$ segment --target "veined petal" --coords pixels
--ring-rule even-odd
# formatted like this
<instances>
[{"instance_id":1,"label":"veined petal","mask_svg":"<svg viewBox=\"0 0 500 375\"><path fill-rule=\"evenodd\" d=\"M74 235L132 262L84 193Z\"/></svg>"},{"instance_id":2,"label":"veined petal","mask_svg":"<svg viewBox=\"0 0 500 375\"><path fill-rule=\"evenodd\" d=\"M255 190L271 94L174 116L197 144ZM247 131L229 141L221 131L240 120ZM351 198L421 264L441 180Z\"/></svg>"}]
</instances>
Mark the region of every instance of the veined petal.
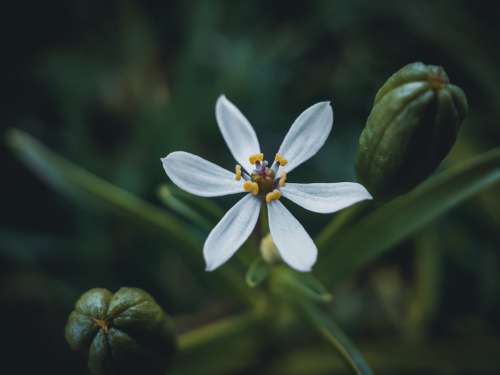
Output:
<instances>
[{"instance_id":1,"label":"veined petal","mask_svg":"<svg viewBox=\"0 0 500 375\"><path fill-rule=\"evenodd\" d=\"M256 224L259 215L261 200L250 194L248 194L234 205L223 217L210 233L204 245L203 253L206 263L206 271L212 271L227 261L240 247L247 239L252 232Z\"/></svg>"},{"instance_id":2,"label":"veined petal","mask_svg":"<svg viewBox=\"0 0 500 375\"><path fill-rule=\"evenodd\" d=\"M165 172L174 183L180 188L192 194L205 197L219 196L244 192L242 180L238 181L235 180L235 174L224 169L198 156L186 152L178 151L172 153L161 159Z\"/></svg>"},{"instance_id":3,"label":"veined petal","mask_svg":"<svg viewBox=\"0 0 500 375\"><path fill-rule=\"evenodd\" d=\"M285 262L293 268L302 272L309 272L316 261L317 255L317 250L316 246L301 224L297 220L279 200L275 200L267 205L268 209L268 217L271 236L278 250L280 255Z\"/></svg>"},{"instance_id":4,"label":"veined petal","mask_svg":"<svg viewBox=\"0 0 500 375\"><path fill-rule=\"evenodd\" d=\"M249 156L260 153L260 146L254 129L244 115L240 112L236 106L232 103L223 95L218 98L216 105L216 119L219 127L224 139L234 158L249 172L253 170L253 168L249 161Z\"/></svg>"},{"instance_id":5,"label":"veined petal","mask_svg":"<svg viewBox=\"0 0 500 375\"><path fill-rule=\"evenodd\" d=\"M288 199L308 210L320 213L332 213L364 200L372 199L370 193L361 185L357 183L345 182L339 183L313 183L309 184L287 183L280 189L283 195Z\"/></svg>"},{"instance_id":6,"label":"veined petal","mask_svg":"<svg viewBox=\"0 0 500 375\"><path fill-rule=\"evenodd\" d=\"M296 167L310 158L315 155L325 142L332 128L333 120L333 111L330 102L320 102L308 108L295 120L284 139L278 152L282 157L289 162L283 167L286 172L290 172Z\"/></svg>"}]
</instances>

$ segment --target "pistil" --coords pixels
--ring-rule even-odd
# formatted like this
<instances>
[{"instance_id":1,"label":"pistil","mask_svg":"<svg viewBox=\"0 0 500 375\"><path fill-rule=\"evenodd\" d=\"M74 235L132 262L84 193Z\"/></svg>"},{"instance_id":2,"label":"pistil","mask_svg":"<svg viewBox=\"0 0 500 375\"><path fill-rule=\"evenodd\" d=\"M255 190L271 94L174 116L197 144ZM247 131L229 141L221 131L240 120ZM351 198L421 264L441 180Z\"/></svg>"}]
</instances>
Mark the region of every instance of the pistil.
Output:
<instances>
[{"instance_id":1,"label":"pistil","mask_svg":"<svg viewBox=\"0 0 500 375\"><path fill-rule=\"evenodd\" d=\"M274 167L269 167L269 163L264 158L263 152L249 156L249 162L255 166L250 176L244 175L246 181L244 182L243 186L244 190L250 192L254 195L262 194L262 196L268 203L274 200L279 200L281 196L279 188L285 185L287 175L285 171L282 171L280 178L276 179L277 167L286 165L288 161L285 159L278 153L275 159L276 162ZM236 172L236 179L239 180L244 172L242 172L241 166L237 165L235 170Z\"/></svg>"},{"instance_id":2,"label":"pistil","mask_svg":"<svg viewBox=\"0 0 500 375\"><path fill-rule=\"evenodd\" d=\"M103 320L96 318L92 318L92 319L96 325L100 328L106 333L109 331L110 326L110 322L107 320Z\"/></svg>"}]
</instances>

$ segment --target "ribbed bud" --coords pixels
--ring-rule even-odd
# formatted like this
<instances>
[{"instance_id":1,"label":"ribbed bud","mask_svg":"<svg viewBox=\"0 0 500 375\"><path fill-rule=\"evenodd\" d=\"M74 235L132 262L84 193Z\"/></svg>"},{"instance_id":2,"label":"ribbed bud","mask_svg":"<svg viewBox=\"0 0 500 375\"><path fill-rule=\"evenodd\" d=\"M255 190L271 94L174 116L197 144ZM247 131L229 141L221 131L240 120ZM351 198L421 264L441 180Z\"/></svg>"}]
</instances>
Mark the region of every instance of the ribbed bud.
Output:
<instances>
[{"instance_id":1,"label":"ribbed bud","mask_svg":"<svg viewBox=\"0 0 500 375\"><path fill-rule=\"evenodd\" d=\"M95 375L142 374L146 375L164 373L175 351L175 338L170 320L162 309L148 293L140 289L123 287L114 294L108 290L99 288L92 289L83 294L76 303L75 308L71 313L65 328L65 336L67 341L72 349L81 351L88 356L88 366L91 373Z\"/></svg>"},{"instance_id":2,"label":"ribbed bud","mask_svg":"<svg viewBox=\"0 0 500 375\"><path fill-rule=\"evenodd\" d=\"M388 199L411 189L428 177L448 154L456 139L460 126L468 111L467 99L463 91L458 87L450 83L447 75L442 67L420 63L413 63L404 67L389 78L377 93L372 110L360 138L356 166L359 179L376 198Z\"/></svg>"}]
</instances>

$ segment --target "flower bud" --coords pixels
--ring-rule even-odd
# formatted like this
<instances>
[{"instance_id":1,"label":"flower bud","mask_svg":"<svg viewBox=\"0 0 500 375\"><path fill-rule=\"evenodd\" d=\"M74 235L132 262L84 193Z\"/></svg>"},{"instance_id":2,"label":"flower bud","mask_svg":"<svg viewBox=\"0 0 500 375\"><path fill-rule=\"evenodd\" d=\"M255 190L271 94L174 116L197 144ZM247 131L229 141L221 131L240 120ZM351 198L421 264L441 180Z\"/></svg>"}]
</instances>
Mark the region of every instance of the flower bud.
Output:
<instances>
[{"instance_id":1,"label":"flower bud","mask_svg":"<svg viewBox=\"0 0 500 375\"><path fill-rule=\"evenodd\" d=\"M261 241L260 246L260 250L262 257L266 263L273 264L278 263L282 261L282 259L275 244L274 243L270 233L268 233Z\"/></svg>"},{"instance_id":2,"label":"flower bud","mask_svg":"<svg viewBox=\"0 0 500 375\"><path fill-rule=\"evenodd\" d=\"M388 199L411 189L430 175L446 156L455 142L460 125L466 115L468 108L466 96L460 88L450 83L447 75L443 68L418 62L407 65L390 77L377 93L372 110L360 138L356 165L358 176L365 187L378 199Z\"/></svg>"},{"instance_id":3,"label":"flower bud","mask_svg":"<svg viewBox=\"0 0 500 375\"><path fill-rule=\"evenodd\" d=\"M88 366L91 373L95 375L124 374L163 374L169 362L175 351L175 339L171 322L163 310L149 294L141 289L123 287L114 294L108 290L100 288L91 289L82 295L76 304L68 319L65 329L65 336L67 341L72 349L81 351L88 355Z\"/></svg>"}]
</instances>

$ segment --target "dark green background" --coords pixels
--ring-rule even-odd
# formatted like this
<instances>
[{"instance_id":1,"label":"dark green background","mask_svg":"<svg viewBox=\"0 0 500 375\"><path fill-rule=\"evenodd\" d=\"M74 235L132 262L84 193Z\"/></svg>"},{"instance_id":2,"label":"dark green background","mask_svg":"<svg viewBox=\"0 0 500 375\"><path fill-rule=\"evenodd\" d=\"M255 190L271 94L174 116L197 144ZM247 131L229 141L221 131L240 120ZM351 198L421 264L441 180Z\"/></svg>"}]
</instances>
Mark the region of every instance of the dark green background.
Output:
<instances>
[{"instance_id":1,"label":"dark green background","mask_svg":"<svg viewBox=\"0 0 500 375\"><path fill-rule=\"evenodd\" d=\"M224 92L252 121L266 154L274 153L296 115L319 100L332 100L335 116L333 131L322 151L290 176L290 181L353 181L357 141L377 89L396 70L414 60L444 66L452 82L460 86L468 96L470 110L457 143L443 167L467 159L500 143L500 81L500 7L493 2L455 0L439 1L177 1L21 1L8 5L4 15L2 128L17 127L28 132L59 153L100 176L160 206L156 188L167 181L159 159L174 150L188 150L230 169L235 165L218 130L213 110L216 98ZM115 291L121 286L141 287L149 291L170 314L180 318L180 330L225 315L238 305L203 269L202 258L194 264L179 245L122 218L79 204L52 191L13 157L2 143L0 250L0 312L3 366L25 373L36 369L41 373L85 373L83 362L64 343L63 326L76 298L90 287L104 287ZM500 316L499 254L500 203L498 189L491 189L454 210L335 291L334 312L378 373L493 374L500 370ZM237 354L220 352L206 368L216 368L219 361L235 362L227 371L235 373L330 373L340 365L340 359L313 334L275 343L265 343L255 357L240 367ZM432 305L422 321L414 322L406 312L419 288L415 268L421 260L432 274ZM311 234L316 234L331 217L313 214L289 205ZM216 203L229 208L235 198L217 199ZM431 256L422 260L418 254L423 246Z\"/></svg>"}]
</instances>

